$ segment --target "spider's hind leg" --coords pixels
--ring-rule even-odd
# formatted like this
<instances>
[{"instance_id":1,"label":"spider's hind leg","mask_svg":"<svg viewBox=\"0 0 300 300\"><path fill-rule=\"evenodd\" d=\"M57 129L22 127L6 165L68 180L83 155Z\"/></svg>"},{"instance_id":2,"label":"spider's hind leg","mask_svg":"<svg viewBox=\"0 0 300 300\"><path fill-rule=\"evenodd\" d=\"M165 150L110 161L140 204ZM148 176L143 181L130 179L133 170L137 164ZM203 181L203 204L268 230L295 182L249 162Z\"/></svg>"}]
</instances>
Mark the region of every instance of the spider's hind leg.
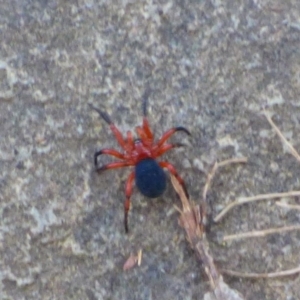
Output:
<instances>
[{"instance_id":1,"label":"spider's hind leg","mask_svg":"<svg viewBox=\"0 0 300 300\"><path fill-rule=\"evenodd\" d=\"M132 193L133 187L133 182L135 177L135 173L136 172L132 171L129 176L126 183L125 190L126 198L124 204L124 225L126 233L128 233L129 229L128 228L128 214L130 207L130 198Z\"/></svg>"},{"instance_id":2,"label":"spider's hind leg","mask_svg":"<svg viewBox=\"0 0 300 300\"><path fill-rule=\"evenodd\" d=\"M181 178L173 165L168 162L164 161L162 161L158 163L162 168L166 168L172 175L174 175L183 188L184 191L187 197L188 199L189 197L189 195L185 184L183 179Z\"/></svg>"}]
</instances>

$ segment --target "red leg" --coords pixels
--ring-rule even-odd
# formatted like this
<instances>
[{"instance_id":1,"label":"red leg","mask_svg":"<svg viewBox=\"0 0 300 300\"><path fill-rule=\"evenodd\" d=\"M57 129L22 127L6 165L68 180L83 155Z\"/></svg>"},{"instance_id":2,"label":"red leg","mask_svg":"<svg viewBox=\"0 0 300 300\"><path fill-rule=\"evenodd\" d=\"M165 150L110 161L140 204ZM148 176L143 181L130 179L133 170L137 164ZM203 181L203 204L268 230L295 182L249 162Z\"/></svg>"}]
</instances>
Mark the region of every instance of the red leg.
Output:
<instances>
[{"instance_id":1,"label":"red leg","mask_svg":"<svg viewBox=\"0 0 300 300\"><path fill-rule=\"evenodd\" d=\"M145 132L142 127L138 126L136 127L136 131L140 139L144 141L147 140L148 140L148 138Z\"/></svg>"},{"instance_id":2,"label":"red leg","mask_svg":"<svg viewBox=\"0 0 300 300\"><path fill-rule=\"evenodd\" d=\"M110 117L106 112L102 111L99 109L90 104L89 104L91 108L98 112L101 117L103 118L105 122L109 124L112 131L115 136L115 137L120 145L123 149L126 149L126 144L124 139L121 133L116 126L115 126Z\"/></svg>"},{"instance_id":3,"label":"red leg","mask_svg":"<svg viewBox=\"0 0 300 300\"><path fill-rule=\"evenodd\" d=\"M124 203L124 225L126 233L128 233L128 214L130 207L130 198L132 193L133 187L133 182L135 177L135 173L136 172L132 171L129 176L126 183L125 189L126 199Z\"/></svg>"},{"instance_id":4,"label":"red leg","mask_svg":"<svg viewBox=\"0 0 300 300\"><path fill-rule=\"evenodd\" d=\"M97 168L96 171L99 173L106 170L111 169L126 167L132 165L127 162L123 162L123 161L121 162L113 162L102 166Z\"/></svg>"},{"instance_id":5,"label":"red leg","mask_svg":"<svg viewBox=\"0 0 300 300\"><path fill-rule=\"evenodd\" d=\"M153 140L153 134L149 126L149 124L145 116L143 122L142 128L141 126L136 127L136 131L140 139L147 145L152 146Z\"/></svg>"},{"instance_id":6,"label":"red leg","mask_svg":"<svg viewBox=\"0 0 300 300\"><path fill-rule=\"evenodd\" d=\"M185 194L186 192L187 197L189 197L185 184L182 178L180 177L175 168L173 165L165 161L161 161L163 162L159 162L159 165L163 168L167 168L170 173L175 176L178 181L182 186L184 190Z\"/></svg>"},{"instance_id":7,"label":"red leg","mask_svg":"<svg viewBox=\"0 0 300 300\"><path fill-rule=\"evenodd\" d=\"M133 136L131 131L127 131L127 144L128 150L129 152L133 150L134 146L134 141Z\"/></svg>"},{"instance_id":8,"label":"red leg","mask_svg":"<svg viewBox=\"0 0 300 300\"><path fill-rule=\"evenodd\" d=\"M126 143L121 133L117 127L112 123L111 122L110 127L114 135L120 146L124 149L126 149Z\"/></svg>"},{"instance_id":9,"label":"red leg","mask_svg":"<svg viewBox=\"0 0 300 300\"><path fill-rule=\"evenodd\" d=\"M165 132L162 136L157 143L157 147L159 148L165 141L171 137L174 133L178 131L182 131L189 135L191 135L189 131L183 127L174 127L176 128L172 128Z\"/></svg>"},{"instance_id":10,"label":"red leg","mask_svg":"<svg viewBox=\"0 0 300 300\"><path fill-rule=\"evenodd\" d=\"M123 154L113 149L104 149L97 151L94 155L94 163L97 168L97 160L98 156L102 155L103 154L107 154L113 156L117 158L122 159L124 160L125 158Z\"/></svg>"},{"instance_id":11,"label":"red leg","mask_svg":"<svg viewBox=\"0 0 300 300\"><path fill-rule=\"evenodd\" d=\"M148 120L145 116L143 119L143 127L144 131L149 139L152 141L153 141L153 134L150 128Z\"/></svg>"},{"instance_id":12,"label":"red leg","mask_svg":"<svg viewBox=\"0 0 300 300\"><path fill-rule=\"evenodd\" d=\"M184 146L184 144L178 143L174 144L165 144L161 146L161 147L157 149L155 155L156 153L156 157L163 155L163 154L172 149L175 148Z\"/></svg>"}]
</instances>

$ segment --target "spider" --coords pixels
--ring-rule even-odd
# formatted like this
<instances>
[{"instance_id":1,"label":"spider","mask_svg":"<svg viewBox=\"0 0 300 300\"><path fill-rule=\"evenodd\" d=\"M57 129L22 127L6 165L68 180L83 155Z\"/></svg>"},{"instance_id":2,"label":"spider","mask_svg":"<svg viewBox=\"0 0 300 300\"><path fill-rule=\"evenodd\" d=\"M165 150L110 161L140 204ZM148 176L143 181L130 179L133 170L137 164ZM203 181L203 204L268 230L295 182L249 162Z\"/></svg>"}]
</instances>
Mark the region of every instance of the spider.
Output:
<instances>
[{"instance_id":1,"label":"spider","mask_svg":"<svg viewBox=\"0 0 300 300\"><path fill-rule=\"evenodd\" d=\"M92 109L99 113L99 114L109 126L117 141L123 151L121 152L111 148L108 148L97 151L94 155L94 162L97 172L100 173L105 170L133 166L135 167L128 177L125 188L125 192L126 198L124 204L124 225L126 233L128 233L128 214L130 207L130 200L133 188L134 179L139 191L145 196L149 198L155 198L160 196L166 189L166 175L162 168L166 168L169 172L175 176L183 187L187 195L187 191L183 180L178 174L174 166L166 161L157 162L156 158L162 155L171 149L183 146L181 143L170 144L165 142L176 132L181 130L190 136L190 132L185 128L180 126L169 129L164 133L158 141L154 142L154 134L150 128L147 116L147 98L144 96L143 105L143 121L142 126L137 126L136 130L138 138L134 139L131 131L127 131L126 137L123 137L119 130L112 121L109 115L105 112L89 104ZM119 161L109 163L98 167L98 157L103 154L110 155L119 159Z\"/></svg>"}]
</instances>

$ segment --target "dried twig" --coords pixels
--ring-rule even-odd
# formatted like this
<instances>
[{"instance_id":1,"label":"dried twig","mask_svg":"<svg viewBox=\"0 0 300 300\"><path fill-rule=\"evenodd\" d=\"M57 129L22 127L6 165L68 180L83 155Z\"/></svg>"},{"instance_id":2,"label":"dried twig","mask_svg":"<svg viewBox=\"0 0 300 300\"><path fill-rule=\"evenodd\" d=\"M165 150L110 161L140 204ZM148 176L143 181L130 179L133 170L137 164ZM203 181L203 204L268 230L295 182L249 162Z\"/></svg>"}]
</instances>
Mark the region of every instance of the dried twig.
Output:
<instances>
[{"instance_id":1,"label":"dried twig","mask_svg":"<svg viewBox=\"0 0 300 300\"><path fill-rule=\"evenodd\" d=\"M271 273L244 273L231 270L224 269L220 270L223 272L221 273L227 274L233 276L247 278L258 278L256 279L263 278L275 278L289 276L294 275L300 273L300 266L296 267L298 268L289 269L284 271L280 271Z\"/></svg>"},{"instance_id":2,"label":"dried twig","mask_svg":"<svg viewBox=\"0 0 300 300\"><path fill-rule=\"evenodd\" d=\"M264 114L266 118L270 124L282 141L286 146L294 157L300 162L300 156L293 146L287 140L283 135L279 129L272 120L270 116L265 112L264 113Z\"/></svg>"},{"instance_id":3,"label":"dried twig","mask_svg":"<svg viewBox=\"0 0 300 300\"><path fill-rule=\"evenodd\" d=\"M219 222L228 212L229 211L236 206L251 202L263 200L267 200L279 198L284 197L291 197L300 196L300 191L289 191L291 192L280 193L262 194L254 196L248 197L241 197L236 200L232 202L223 209L214 219L215 222Z\"/></svg>"},{"instance_id":4,"label":"dried twig","mask_svg":"<svg viewBox=\"0 0 300 300\"><path fill-rule=\"evenodd\" d=\"M212 180L215 175L215 174L219 167L222 167L230 164L237 163L245 163L247 162L247 158L245 157L240 157L242 158L237 158L225 160L221 162L216 162L213 167L209 173L207 177L206 183L203 190L202 198L206 203L206 200L207 192L211 184Z\"/></svg>"},{"instance_id":5,"label":"dried twig","mask_svg":"<svg viewBox=\"0 0 300 300\"><path fill-rule=\"evenodd\" d=\"M141 265L142 255L142 249L139 249L137 256L137 265L140 266Z\"/></svg>"},{"instance_id":6,"label":"dried twig","mask_svg":"<svg viewBox=\"0 0 300 300\"><path fill-rule=\"evenodd\" d=\"M300 225L292 225L290 226L286 226L278 228L271 228L264 230L248 232L230 235L227 235L222 238L222 242L227 242L232 240L248 238L257 237L262 237L266 236L270 234L286 232L289 231L300 230Z\"/></svg>"},{"instance_id":7,"label":"dried twig","mask_svg":"<svg viewBox=\"0 0 300 300\"><path fill-rule=\"evenodd\" d=\"M247 162L247 158L240 158L238 159L231 159L215 164L208 174L205 186L204 185L202 196L202 201L200 201L200 206L193 203L188 199L183 189L174 176L171 176L172 183L182 202L183 209L180 212L179 224L185 229L189 243L196 252L204 267L210 283L212 290L207 299L213 297L224 300L243 299L241 295L224 283L223 278L217 269L214 263L213 258L209 250L209 245L205 233L206 211L206 204L207 193L210 187L212 181L219 167L234 163L243 163ZM251 202L270 199L276 199L282 197L291 197L300 195L300 191L293 191L285 193L276 193L253 196L254 197L242 197L231 203L220 213L215 217L214 221L218 222L235 206ZM300 230L300 226L289 226L264 230L225 236L222 241L227 241L235 239L263 236L275 233L281 233L287 231ZM289 270L271 273L243 273L230 270L222 270L223 272L232 276L236 276L250 278L271 278L292 275L300 272L300 267ZM267 119L276 132L295 158L300 162L300 156L294 148L284 137L278 128L267 114L265 113ZM284 207L300 209L299 205L291 205L278 202L276 204Z\"/></svg>"},{"instance_id":8,"label":"dried twig","mask_svg":"<svg viewBox=\"0 0 300 300\"><path fill-rule=\"evenodd\" d=\"M236 159L224 161L220 163L216 163L208 174L206 183L203 190L202 199L199 206L190 202L175 177L172 176L172 183L182 202L183 207L179 221L180 225L185 229L187 236L189 242L204 266L207 275L209 279L212 290L207 299L214 297L219 300L225 300L242 299L242 296L225 284L221 275L214 265L213 258L209 251L209 245L205 235L206 201L207 193L218 168L231 163L236 163L247 162L245 157L240 159ZM214 218L215 223L220 221L233 207L247 203L257 201L275 199L282 197L291 197L300 195L300 191L292 191L285 193L276 193L253 196L254 197L242 197L231 203ZM271 273L243 273L230 270L222 270L223 273L233 276L248 278L270 278L287 276L296 274L300 272L300 266L293 269ZM222 241L227 241L235 239L254 237L294 230L300 230L300 226L294 225L284 227L244 233L225 236ZM265 113L266 118L277 134L295 158L300 162L300 156L294 148L285 138L269 116ZM293 205L277 202L276 204L283 207L300 209L299 205Z\"/></svg>"},{"instance_id":9,"label":"dried twig","mask_svg":"<svg viewBox=\"0 0 300 300\"><path fill-rule=\"evenodd\" d=\"M215 265L213 259L212 255L210 254L208 241L207 241L201 216L200 206L193 203L188 199L182 187L174 176L171 176L171 180L175 190L178 194L181 200L182 204L182 209L181 214L179 220L179 224L186 230L187 238L191 246L195 251L202 264L209 279L210 284L212 291L208 296L213 295L215 299L220 300L243 300L244 298L236 291L232 289L224 282L222 277Z\"/></svg>"},{"instance_id":10,"label":"dried twig","mask_svg":"<svg viewBox=\"0 0 300 300\"><path fill-rule=\"evenodd\" d=\"M300 205L296 205L285 203L279 201L275 203L277 206L283 207L289 209L300 210Z\"/></svg>"},{"instance_id":11,"label":"dried twig","mask_svg":"<svg viewBox=\"0 0 300 300\"><path fill-rule=\"evenodd\" d=\"M240 198L235 201L231 203L217 216L214 220L217 222L221 220L229 210L238 205L255 201L263 200L276 199L282 197L291 197L300 195L300 191L293 191L285 193L278 193L259 195L252 197ZM285 271L281 271L270 273L246 273L238 272L231 270L222 270L223 273L233 276L248 278L271 278L288 276L300 273L300 265L299 267L291 269ZM279 228L273 228L265 230L259 231L250 232L238 234L225 236L222 241L227 241L235 239L263 236L270 234L276 233L280 233L286 231L290 231L299 230L300 226L296 225L292 225ZM288 148L292 155L300 162L300 156L293 146L288 142L279 129L268 115L264 112L265 116L270 124L282 141L284 145ZM276 205L287 208L300 210L300 206L288 204L277 201Z\"/></svg>"}]
</instances>

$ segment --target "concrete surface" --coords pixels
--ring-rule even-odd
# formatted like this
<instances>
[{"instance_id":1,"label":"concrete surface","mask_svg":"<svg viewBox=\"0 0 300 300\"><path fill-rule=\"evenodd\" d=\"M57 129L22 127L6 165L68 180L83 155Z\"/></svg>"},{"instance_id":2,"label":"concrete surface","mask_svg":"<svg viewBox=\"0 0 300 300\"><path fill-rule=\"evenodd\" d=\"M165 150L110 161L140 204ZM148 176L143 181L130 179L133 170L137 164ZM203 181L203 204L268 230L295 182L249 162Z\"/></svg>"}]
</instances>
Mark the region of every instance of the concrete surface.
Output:
<instances>
[{"instance_id":1,"label":"concrete surface","mask_svg":"<svg viewBox=\"0 0 300 300\"><path fill-rule=\"evenodd\" d=\"M93 170L93 153L104 147L118 147L108 127L87 104L92 104L107 111L123 133L142 123L141 98L146 88L150 88L149 120L158 138L169 127L181 125L191 130L192 139L179 132L172 141L183 141L187 146L169 153L166 157L184 178L191 196L195 199L200 197L207 172L215 161L240 156L249 157L248 165L227 167L218 173L209 196L215 214L235 197L293 190L299 190L299 163L284 150L281 143L261 113L263 106L273 115L273 120L300 151L300 4L299 0L281 1L187 1L113 1L101 0L56 1L2 0L0 4L0 121L1 127L0 150L0 299L139 299L201 299L209 289L208 281L177 222L178 214L174 206L180 204L170 184L161 199L148 200L134 190L129 222L130 234L124 235L123 220L124 185L129 170L108 171L99 176ZM218 266L248 272L270 272L298 266L300 261L300 232L293 232L220 245L216 236L299 223L300 212L277 208L271 200L235 208L220 224L212 226L208 237ZM225 281L248 299L300 299L300 276L269 280L250 280L225 276ZM125 272L121 268L130 254L141 248L143 252L142 265ZM110 161L110 157L102 157L102 163Z\"/></svg>"}]
</instances>

